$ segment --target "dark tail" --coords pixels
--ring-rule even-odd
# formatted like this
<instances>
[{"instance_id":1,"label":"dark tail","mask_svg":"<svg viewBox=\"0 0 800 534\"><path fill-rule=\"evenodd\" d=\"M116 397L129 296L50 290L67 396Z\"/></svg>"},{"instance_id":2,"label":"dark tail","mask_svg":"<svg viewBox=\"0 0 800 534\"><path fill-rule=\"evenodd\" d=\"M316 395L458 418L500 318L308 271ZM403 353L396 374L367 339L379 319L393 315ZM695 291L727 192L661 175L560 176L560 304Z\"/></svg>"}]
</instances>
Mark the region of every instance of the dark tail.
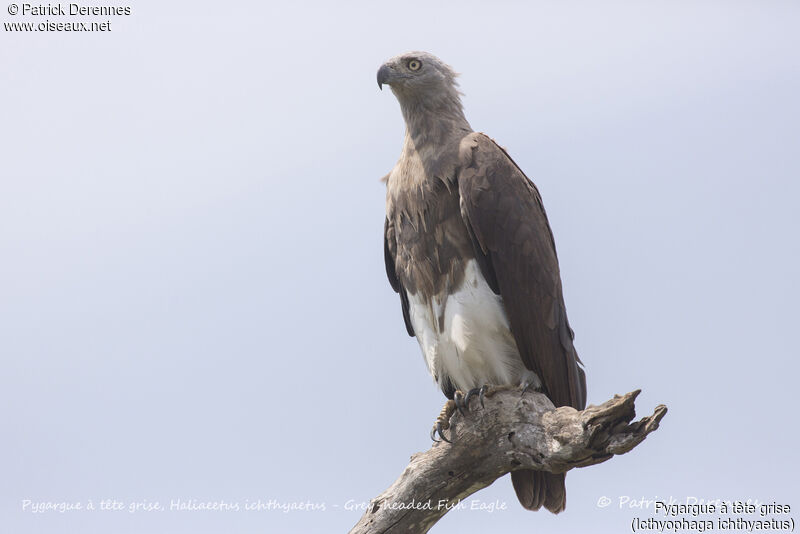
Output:
<instances>
[{"instance_id":1,"label":"dark tail","mask_svg":"<svg viewBox=\"0 0 800 534\"><path fill-rule=\"evenodd\" d=\"M537 511L543 506L552 513L557 514L565 509L566 503L565 473L555 474L543 471L529 470L520 470L511 472L512 483L520 503L528 510Z\"/></svg>"}]
</instances>

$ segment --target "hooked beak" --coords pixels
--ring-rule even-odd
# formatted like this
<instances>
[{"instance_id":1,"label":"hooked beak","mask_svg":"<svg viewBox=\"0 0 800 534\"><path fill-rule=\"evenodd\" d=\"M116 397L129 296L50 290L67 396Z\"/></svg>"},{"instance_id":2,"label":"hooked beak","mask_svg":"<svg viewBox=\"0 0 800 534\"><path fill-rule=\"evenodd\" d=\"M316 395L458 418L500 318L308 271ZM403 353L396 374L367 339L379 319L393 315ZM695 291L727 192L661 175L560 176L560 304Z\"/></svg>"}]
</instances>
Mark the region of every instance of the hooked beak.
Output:
<instances>
[{"instance_id":1,"label":"hooked beak","mask_svg":"<svg viewBox=\"0 0 800 534\"><path fill-rule=\"evenodd\" d=\"M390 78L392 72L390 68L385 64L380 67L377 73L377 82L379 87L382 91L382 85L387 84Z\"/></svg>"}]
</instances>

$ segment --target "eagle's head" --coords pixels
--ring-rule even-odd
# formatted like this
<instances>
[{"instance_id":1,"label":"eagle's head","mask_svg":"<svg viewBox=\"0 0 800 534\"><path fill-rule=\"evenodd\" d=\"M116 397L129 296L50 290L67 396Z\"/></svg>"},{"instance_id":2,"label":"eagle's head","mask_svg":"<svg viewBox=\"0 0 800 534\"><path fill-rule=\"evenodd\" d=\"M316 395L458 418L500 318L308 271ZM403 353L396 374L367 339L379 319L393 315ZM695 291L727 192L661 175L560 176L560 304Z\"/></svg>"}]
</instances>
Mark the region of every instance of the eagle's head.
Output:
<instances>
[{"instance_id":1,"label":"eagle's head","mask_svg":"<svg viewBox=\"0 0 800 534\"><path fill-rule=\"evenodd\" d=\"M436 97L445 94L458 96L456 77L457 75L451 67L432 54L425 52L409 52L392 58L385 62L379 69L377 75L377 81L380 89L385 84L390 86L393 92L399 100Z\"/></svg>"}]
</instances>

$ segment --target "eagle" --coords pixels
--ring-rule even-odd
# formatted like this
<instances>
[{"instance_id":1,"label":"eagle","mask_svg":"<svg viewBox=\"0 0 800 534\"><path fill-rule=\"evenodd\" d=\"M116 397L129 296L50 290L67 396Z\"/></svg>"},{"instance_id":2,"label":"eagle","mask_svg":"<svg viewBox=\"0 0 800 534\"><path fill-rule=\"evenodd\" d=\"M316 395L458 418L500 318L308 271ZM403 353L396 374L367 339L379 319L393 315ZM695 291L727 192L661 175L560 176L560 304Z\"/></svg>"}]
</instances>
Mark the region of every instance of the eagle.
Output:
<instances>
[{"instance_id":1,"label":"eagle","mask_svg":"<svg viewBox=\"0 0 800 534\"><path fill-rule=\"evenodd\" d=\"M468 408L470 397L506 387L533 388L547 395L554 405L585 409L586 381L582 363L573 345L574 333L567 318L554 239L538 189L501 146L485 134L473 131L465 117L454 70L434 55L424 52L411 52L388 59L377 71L378 88L388 85L399 102L406 128L400 159L386 177L386 215L384 227L384 251L386 271L392 289L400 295L402 314L408 334L417 338L429 372L448 400L431 434L447 440L442 427L455 409ZM529 510L547 509L556 514L566 506L565 475L532 470L518 470L511 473L513 487L522 505Z\"/></svg>"}]
</instances>

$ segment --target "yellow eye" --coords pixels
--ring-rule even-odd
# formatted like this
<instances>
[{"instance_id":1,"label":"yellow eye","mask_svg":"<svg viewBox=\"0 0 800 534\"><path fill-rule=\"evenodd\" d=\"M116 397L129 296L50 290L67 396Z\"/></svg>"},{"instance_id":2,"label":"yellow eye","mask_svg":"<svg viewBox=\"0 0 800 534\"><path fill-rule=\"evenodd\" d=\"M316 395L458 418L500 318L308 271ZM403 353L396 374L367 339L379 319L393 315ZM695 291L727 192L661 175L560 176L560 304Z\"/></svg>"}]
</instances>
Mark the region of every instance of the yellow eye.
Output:
<instances>
[{"instance_id":1,"label":"yellow eye","mask_svg":"<svg viewBox=\"0 0 800 534\"><path fill-rule=\"evenodd\" d=\"M422 65L420 61L415 59L413 59L408 62L408 66L409 70L414 71L418 71L421 67Z\"/></svg>"}]
</instances>

